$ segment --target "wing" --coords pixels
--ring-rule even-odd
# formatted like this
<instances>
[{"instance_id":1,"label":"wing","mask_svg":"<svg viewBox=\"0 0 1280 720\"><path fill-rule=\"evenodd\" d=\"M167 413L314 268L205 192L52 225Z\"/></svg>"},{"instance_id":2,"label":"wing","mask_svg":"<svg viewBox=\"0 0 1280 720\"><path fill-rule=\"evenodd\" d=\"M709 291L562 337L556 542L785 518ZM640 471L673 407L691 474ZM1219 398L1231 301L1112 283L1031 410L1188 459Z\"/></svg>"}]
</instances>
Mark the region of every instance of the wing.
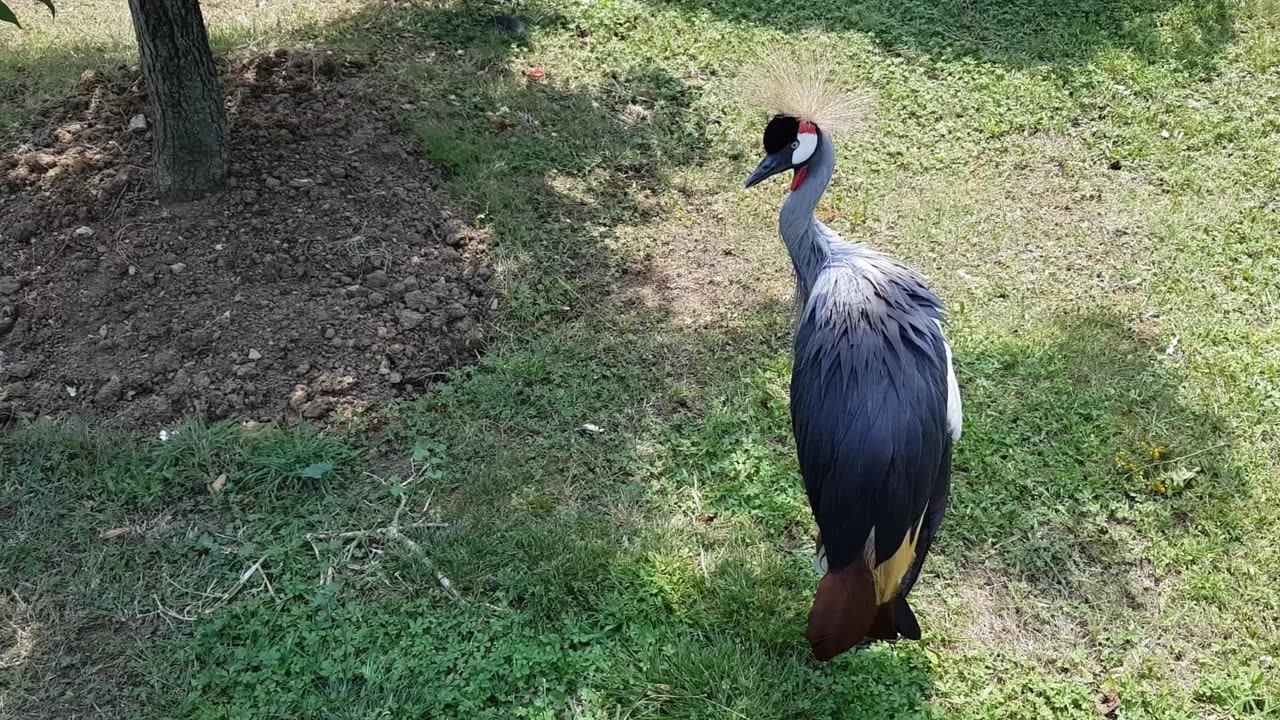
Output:
<instances>
[{"instance_id":1,"label":"wing","mask_svg":"<svg viewBox=\"0 0 1280 720\"><path fill-rule=\"evenodd\" d=\"M853 265L826 267L815 283L797 331L792 382L792 418L800 465L812 509L820 529L830 570L835 571L865 557L878 576L883 565L893 586L885 589L877 578L877 590L892 593L915 563L920 533L950 442L948 410L948 352L940 329L941 304L914 274L904 269L897 273Z\"/></svg>"}]
</instances>

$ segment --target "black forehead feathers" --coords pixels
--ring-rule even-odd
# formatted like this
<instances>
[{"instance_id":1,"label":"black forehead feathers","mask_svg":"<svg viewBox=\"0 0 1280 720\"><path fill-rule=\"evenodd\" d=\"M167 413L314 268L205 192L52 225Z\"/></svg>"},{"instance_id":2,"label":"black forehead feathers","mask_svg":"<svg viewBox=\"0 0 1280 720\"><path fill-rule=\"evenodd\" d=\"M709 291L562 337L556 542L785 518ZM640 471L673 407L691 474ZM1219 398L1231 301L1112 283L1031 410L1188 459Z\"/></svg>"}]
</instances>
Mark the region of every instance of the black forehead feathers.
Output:
<instances>
[{"instance_id":1,"label":"black forehead feathers","mask_svg":"<svg viewBox=\"0 0 1280 720\"><path fill-rule=\"evenodd\" d=\"M799 120L794 117L780 114L773 117L764 130L763 143L764 149L767 154L772 154L788 146L798 138Z\"/></svg>"}]
</instances>

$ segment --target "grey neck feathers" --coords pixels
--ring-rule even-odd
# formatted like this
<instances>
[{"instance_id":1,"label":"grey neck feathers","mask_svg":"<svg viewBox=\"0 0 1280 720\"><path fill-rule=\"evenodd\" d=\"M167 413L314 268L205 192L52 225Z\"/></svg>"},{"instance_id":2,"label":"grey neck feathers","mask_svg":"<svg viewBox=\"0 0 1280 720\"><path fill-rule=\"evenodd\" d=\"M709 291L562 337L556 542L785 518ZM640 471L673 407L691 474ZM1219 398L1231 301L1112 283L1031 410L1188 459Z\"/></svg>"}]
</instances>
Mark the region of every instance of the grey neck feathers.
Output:
<instances>
[{"instance_id":1,"label":"grey neck feathers","mask_svg":"<svg viewBox=\"0 0 1280 720\"><path fill-rule=\"evenodd\" d=\"M797 277L797 300L803 308L819 272L830 255L833 243L843 242L816 219L815 210L831 179L835 163L835 155L832 143L827 135L822 134L813 156L807 166L807 173L799 188L789 194L783 204L780 213L780 232L792 260Z\"/></svg>"}]
</instances>

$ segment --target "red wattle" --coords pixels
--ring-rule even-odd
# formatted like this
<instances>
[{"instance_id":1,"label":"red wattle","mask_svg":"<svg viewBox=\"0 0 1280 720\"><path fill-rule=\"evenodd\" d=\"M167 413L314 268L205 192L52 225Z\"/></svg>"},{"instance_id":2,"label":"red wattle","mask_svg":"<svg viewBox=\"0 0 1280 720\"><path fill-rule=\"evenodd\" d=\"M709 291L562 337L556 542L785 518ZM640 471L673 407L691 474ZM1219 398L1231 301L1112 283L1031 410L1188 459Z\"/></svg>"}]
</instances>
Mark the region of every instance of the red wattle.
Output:
<instances>
[{"instance_id":1,"label":"red wattle","mask_svg":"<svg viewBox=\"0 0 1280 720\"><path fill-rule=\"evenodd\" d=\"M805 177L807 172L807 166L803 166L796 170L790 189L793 192L798 189Z\"/></svg>"}]
</instances>

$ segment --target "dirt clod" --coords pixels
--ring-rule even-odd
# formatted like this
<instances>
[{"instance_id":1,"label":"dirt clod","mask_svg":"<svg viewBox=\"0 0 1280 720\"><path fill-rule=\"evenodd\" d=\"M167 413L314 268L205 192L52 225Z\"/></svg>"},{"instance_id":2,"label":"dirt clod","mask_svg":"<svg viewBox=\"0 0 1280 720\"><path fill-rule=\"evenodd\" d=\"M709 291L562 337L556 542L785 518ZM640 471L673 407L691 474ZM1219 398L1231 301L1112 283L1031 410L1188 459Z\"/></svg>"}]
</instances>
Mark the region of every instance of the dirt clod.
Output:
<instances>
[{"instance_id":1,"label":"dirt clod","mask_svg":"<svg viewBox=\"0 0 1280 720\"><path fill-rule=\"evenodd\" d=\"M439 191L437 174L399 135L385 92L353 65L324 58L325 72L316 72L311 56L273 52L227 68L222 82L229 102L234 166L229 190L191 204L162 206L151 183L143 82L129 71L84 77L74 96L48 111L30 143L0 151L0 256L5 259L0 285L0 335L7 361L0 373L0 405L17 418L74 414L113 418L143 426L165 423L187 414L255 420L326 419L336 412L346 415L415 391L475 354L490 298L486 237L457 220Z\"/></svg>"}]
</instances>

